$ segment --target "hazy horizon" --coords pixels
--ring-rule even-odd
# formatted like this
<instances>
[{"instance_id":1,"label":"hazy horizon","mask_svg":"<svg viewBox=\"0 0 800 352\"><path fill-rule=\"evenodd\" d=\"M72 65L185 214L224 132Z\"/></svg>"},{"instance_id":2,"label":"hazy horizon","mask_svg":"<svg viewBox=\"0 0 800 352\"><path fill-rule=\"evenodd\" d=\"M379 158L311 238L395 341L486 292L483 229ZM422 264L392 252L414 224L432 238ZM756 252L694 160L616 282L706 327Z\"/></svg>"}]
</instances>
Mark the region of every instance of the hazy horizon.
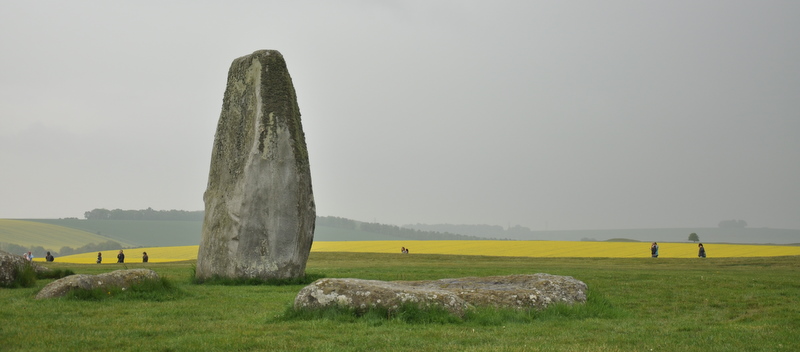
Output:
<instances>
[{"instance_id":1,"label":"hazy horizon","mask_svg":"<svg viewBox=\"0 0 800 352\"><path fill-rule=\"evenodd\" d=\"M713 227L723 220L742 219L752 228L800 229L800 43L799 2L781 1L637 2L608 1L540 2L389 1L295 2L250 1L173 3L108 2L80 1L0 2L0 177L0 219L81 217L92 208L202 210L211 153L230 62L259 49L276 49L284 55L296 90L310 158L313 188L318 214L386 224L479 224L527 227L534 231L557 230Z\"/></svg>"}]
</instances>

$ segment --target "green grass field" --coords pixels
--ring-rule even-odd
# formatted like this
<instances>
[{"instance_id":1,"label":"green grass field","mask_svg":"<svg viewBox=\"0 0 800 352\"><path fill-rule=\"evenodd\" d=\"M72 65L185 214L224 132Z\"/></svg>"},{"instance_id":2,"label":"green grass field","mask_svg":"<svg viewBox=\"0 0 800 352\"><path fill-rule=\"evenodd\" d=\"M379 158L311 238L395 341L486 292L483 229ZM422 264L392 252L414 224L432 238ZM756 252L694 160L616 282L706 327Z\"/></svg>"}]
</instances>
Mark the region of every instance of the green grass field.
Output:
<instances>
[{"instance_id":1,"label":"green grass field","mask_svg":"<svg viewBox=\"0 0 800 352\"><path fill-rule=\"evenodd\" d=\"M68 227L43 221L34 221L18 220L0 219L0 242L8 243L12 243L25 246L42 246L48 249L56 251L65 246L76 248L91 243L99 243L115 239L101 236L93 232L88 232L83 229ZM116 240L121 244L129 247L132 243L122 240Z\"/></svg>"},{"instance_id":2,"label":"green grass field","mask_svg":"<svg viewBox=\"0 0 800 352\"><path fill-rule=\"evenodd\" d=\"M104 236L121 243L129 243L131 247L140 246L171 246L196 245L200 243L202 221L155 221L133 220L95 220L73 219L37 219L32 221L44 223L76 229Z\"/></svg>"},{"instance_id":3,"label":"green grass field","mask_svg":"<svg viewBox=\"0 0 800 352\"><path fill-rule=\"evenodd\" d=\"M0 219L0 242L11 243L28 246L41 246L48 250L57 251L63 246L77 248L87 244L104 242L110 240L118 242L127 248L136 247L161 247L199 245L202 228L202 221L168 221L53 219L12 220ZM321 241L399 240L403 238L365 231L322 226L317 226L314 240Z\"/></svg>"},{"instance_id":4,"label":"green grass field","mask_svg":"<svg viewBox=\"0 0 800 352\"><path fill-rule=\"evenodd\" d=\"M602 314L571 313L535 314L532 321L499 320L440 323L409 323L402 320L321 318L306 320L284 318L284 314L302 286L237 286L195 285L188 283L194 262L92 265L56 263L48 265L90 275L122 268L150 267L174 283L183 294L155 299L85 301L64 299L34 301L34 294L51 280L39 280L33 289L0 289L0 345L3 351L61 350L66 351L420 351L797 351L800 343L796 337L800 330L800 257L683 259L679 258L535 258L440 255L414 255L325 252L311 254L306 272L317 275L386 280L414 280L546 272L572 276L587 283L592 297L605 306Z\"/></svg>"}]
</instances>

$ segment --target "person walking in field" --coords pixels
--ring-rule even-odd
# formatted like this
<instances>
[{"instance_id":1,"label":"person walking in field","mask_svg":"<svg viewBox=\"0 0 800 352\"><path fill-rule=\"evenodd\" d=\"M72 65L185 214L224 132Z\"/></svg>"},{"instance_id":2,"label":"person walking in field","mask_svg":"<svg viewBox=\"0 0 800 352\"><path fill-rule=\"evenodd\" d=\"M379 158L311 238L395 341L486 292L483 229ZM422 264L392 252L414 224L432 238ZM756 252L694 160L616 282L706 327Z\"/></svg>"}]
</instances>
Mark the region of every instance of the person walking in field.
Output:
<instances>
[{"instance_id":1,"label":"person walking in field","mask_svg":"<svg viewBox=\"0 0 800 352\"><path fill-rule=\"evenodd\" d=\"M100 252L98 252L97 259L96 258L96 263L99 264L102 262L102 253Z\"/></svg>"},{"instance_id":2,"label":"person walking in field","mask_svg":"<svg viewBox=\"0 0 800 352\"><path fill-rule=\"evenodd\" d=\"M698 257L702 258L706 258L706 252L702 243L699 243L698 247L699 247Z\"/></svg>"},{"instance_id":3,"label":"person walking in field","mask_svg":"<svg viewBox=\"0 0 800 352\"><path fill-rule=\"evenodd\" d=\"M124 263L124 260L125 256L122 249L121 251L120 249L118 256L117 255L118 260L117 263Z\"/></svg>"},{"instance_id":4,"label":"person walking in field","mask_svg":"<svg viewBox=\"0 0 800 352\"><path fill-rule=\"evenodd\" d=\"M143 258L142 256L143 263L147 263L149 259L149 258L146 252L143 252Z\"/></svg>"},{"instance_id":5,"label":"person walking in field","mask_svg":"<svg viewBox=\"0 0 800 352\"><path fill-rule=\"evenodd\" d=\"M659 247L657 243L658 242L653 242L651 246L651 257L656 258L659 256Z\"/></svg>"}]
</instances>

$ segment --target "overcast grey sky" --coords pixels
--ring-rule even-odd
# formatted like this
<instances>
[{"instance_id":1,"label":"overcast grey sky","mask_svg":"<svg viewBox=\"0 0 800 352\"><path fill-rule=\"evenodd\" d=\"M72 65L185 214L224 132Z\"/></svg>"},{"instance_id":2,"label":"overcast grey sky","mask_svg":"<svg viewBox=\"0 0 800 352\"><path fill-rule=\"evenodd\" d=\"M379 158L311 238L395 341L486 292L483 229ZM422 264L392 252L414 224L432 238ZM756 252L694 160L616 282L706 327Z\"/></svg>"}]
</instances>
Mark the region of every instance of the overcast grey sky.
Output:
<instances>
[{"instance_id":1,"label":"overcast grey sky","mask_svg":"<svg viewBox=\"0 0 800 352\"><path fill-rule=\"evenodd\" d=\"M233 59L260 49L277 49L284 55L298 95L309 152L318 215L394 224L431 223L522 225L534 230L714 227L723 219L744 219L751 227L800 228L800 1L432 1L1 1L0 11L0 218L40 218L83 217L83 212L94 208L202 210L212 145L229 67Z\"/></svg>"}]
</instances>

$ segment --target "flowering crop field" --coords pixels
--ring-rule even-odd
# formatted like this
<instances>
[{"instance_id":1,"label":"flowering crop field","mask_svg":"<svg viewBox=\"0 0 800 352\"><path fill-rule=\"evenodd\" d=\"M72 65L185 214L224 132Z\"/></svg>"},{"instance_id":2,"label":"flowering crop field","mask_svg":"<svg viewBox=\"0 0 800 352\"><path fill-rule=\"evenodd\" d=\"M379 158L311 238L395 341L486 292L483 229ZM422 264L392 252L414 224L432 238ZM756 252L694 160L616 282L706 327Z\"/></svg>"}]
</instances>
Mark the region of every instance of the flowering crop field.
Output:
<instances>
[{"instance_id":1,"label":"flowering crop field","mask_svg":"<svg viewBox=\"0 0 800 352\"><path fill-rule=\"evenodd\" d=\"M142 263L142 253L147 251L150 263L156 263L173 262L189 260L193 260L197 258L198 246L159 247L128 249L123 250L125 255L125 263ZM70 255L56 258L55 261L61 263L91 264L96 262L97 252ZM102 250L103 264L107 264L116 263L119 250ZM44 258L34 258L34 261L44 261Z\"/></svg>"},{"instance_id":2,"label":"flowering crop field","mask_svg":"<svg viewBox=\"0 0 800 352\"><path fill-rule=\"evenodd\" d=\"M649 242L587 242L565 241L448 241L349 241L313 242L312 252L399 253L401 247L409 248L409 254L441 254L524 257L633 258L650 256ZM704 243L709 258L734 257L763 257L800 255L800 246L723 244ZM141 248L126 250L126 263L140 263L142 252L148 252L149 261L154 263L193 260L197 258L198 246L180 246L178 247L163 247ZM661 258L697 258L697 243L659 243ZM84 253L56 258L58 262L85 264L95 263L97 253ZM117 251L102 251L103 263L116 263ZM44 258L36 258L37 262Z\"/></svg>"},{"instance_id":3,"label":"flowering crop field","mask_svg":"<svg viewBox=\"0 0 800 352\"><path fill-rule=\"evenodd\" d=\"M650 257L650 243L644 242L588 242L566 241L488 241L364 241L342 242L315 242L311 251L322 252L355 252L400 253L401 247L409 248L409 253L497 256L536 257L600 257L623 258ZM760 245L714 244L706 243L704 246L709 257L760 257L800 255L800 247L794 246ZM680 258L692 258L697 257L698 248L696 243L659 243L659 257Z\"/></svg>"}]
</instances>

